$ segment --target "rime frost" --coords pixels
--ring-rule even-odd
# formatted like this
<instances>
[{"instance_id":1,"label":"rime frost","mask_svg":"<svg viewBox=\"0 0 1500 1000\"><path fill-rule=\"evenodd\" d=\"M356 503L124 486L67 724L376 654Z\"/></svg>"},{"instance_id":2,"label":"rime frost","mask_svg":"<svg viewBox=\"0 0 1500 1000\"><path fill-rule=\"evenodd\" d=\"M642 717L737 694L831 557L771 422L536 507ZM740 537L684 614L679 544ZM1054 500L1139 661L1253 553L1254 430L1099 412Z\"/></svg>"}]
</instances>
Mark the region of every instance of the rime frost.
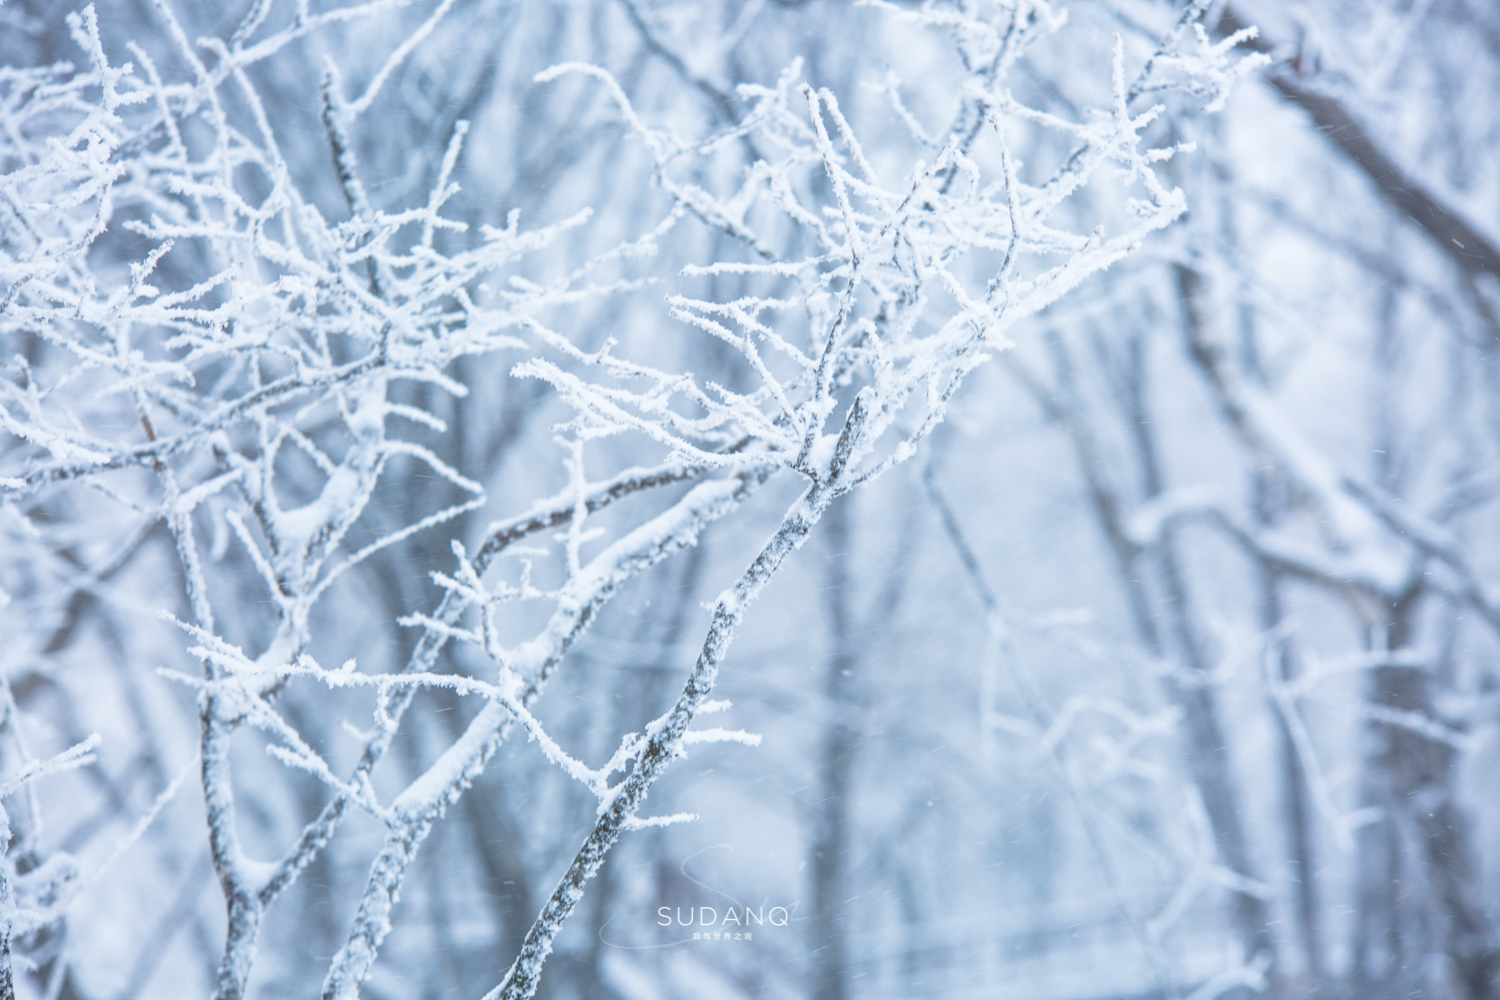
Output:
<instances>
[{"instance_id":1,"label":"rime frost","mask_svg":"<svg viewBox=\"0 0 1500 1000\"><path fill-rule=\"evenodd\" d=\"M802 63L736 92L743 111L707 130L653 118L605 68L569 61L535 76L535 85L602 93L649 162L655 216L627 231L588 208L530 227L515 208L497 228L449 212L471 127L455 121L425 190L393 209L365 187L355 139L392 77L451 12L443 0L355 92L330 60L316 99L340 205L316 198L259 94L262 68L320 27L380 13L379 3L277 20L258 2L231 38L191 42L162 4L173 63L159 68L143 49L113 63L91 7L68 19L81 63L12 71L0 82L2 239L0 337L47 345L43 363L17 354L0 383L0 425L13 440L0 459L0 500L16 511L75 482L96 485L134 512L141 536L165 524L184 580L188 614L175 622L201 673L165 672L196 694L211 861L229 908L216 997L244 996L266 908L317 858L353 804L384 828L345 941L326 971L324 1000L353 1000L371 973L417 850L518 726L539 752L597 799L597 821L491 997L530 998L556 935L621 832L685 821L693 815L639 816L652 783L691 746L761 741L741 728L693 728L697 715L729 708L710 697L739 625L765 586L840 498L919 453L971 371L1011 345L1019 325L1141 246L1188 208L1165 165L1189 148L1162 131L1165 109L1138 98L1172 86L1221 106L1232 82L1260 63L1233 51L1249 32L1213 43L1189 17L1136 74L1117 38L1102 83L1109 105L1070 117L1024 105L1012 94L1008 73L1066 22L1048 3L864 5L947 40L966 73L951 122L919 121L893 75L878 83L915 146L870 151L833 91L805 81ZM537 700L605 605L635 578L682 551L777 478L799 482L801 493L722 597L679 698L596 766L545 729ZM553 427L566 485L466 544L452 537L452 563L430 574L438 604L404 612L415 642L404 670L365 672L342 650L330 670L315 660L321 600L352 570L420 533L443 533L486 505L493 484L439 456L429 442L452 431L439 401L485 390L463 374L494 354L571 414ZM241 840L233 741L257 729L270 756L323 789L322 812L273 858L252 858ZM1234 390L1238 427L1293 468L1375 586L1389 589L1403 568L1383 554L1381 523L1245 390ZM632 337L595 336L576 316L648 287L661 296L658 337L708 339L739 358L734 381L703 379ZM440 753L395 786L378 770L420 692L442 692L481 704ZM363 696L372 721L351 770L308 737L283 696L293 685ZM275 632L246 644L235 596L217 582L211 564L241 556L253 565ZM444 503L389 516L371 503L394 476L441 480ZM12 937L46 920L26 908L41 874L0 873L0 916ZM710 234L722 254L661 272L660 248L686 230ZM1020 133L1066 150L1054 166L1033 170L1012 151ZM80 759L98 740L14 777L3 791ZM627 443L645 462L622 470L600 457L606 441ZM1052 748L1090 702L1069 703L1042 738ZM1194 509L1179 503L1139 527L1142 538ZM534 497L542 475L505 485ZM717 165L735 151L749 153L739 172ZM69 881L59 853L48 886Z\"/></svg>"}]
</instances>

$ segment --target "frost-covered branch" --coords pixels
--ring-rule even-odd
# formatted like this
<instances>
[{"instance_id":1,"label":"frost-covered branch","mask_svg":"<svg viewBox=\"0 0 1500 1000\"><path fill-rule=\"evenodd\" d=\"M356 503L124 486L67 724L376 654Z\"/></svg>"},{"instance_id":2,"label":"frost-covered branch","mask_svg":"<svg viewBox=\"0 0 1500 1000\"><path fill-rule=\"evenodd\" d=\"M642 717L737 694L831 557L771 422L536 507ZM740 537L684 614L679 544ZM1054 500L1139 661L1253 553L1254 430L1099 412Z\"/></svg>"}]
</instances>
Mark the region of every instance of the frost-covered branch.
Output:
<instances>
[{"instance_id":1,"label":"frost-covered branch","mask_svg":"<svg viewBox=\"0 0 1500 1000\"><path fill-rule=\"evenodd\" d=\"M548 380L579 413L568 429L589 438L636 432L683 457L706 461L710 448L742 435L757 441L770 459L807 479L806 491L732 589L721 596L697 662L673 710L647 728L628 775L534 922L515 964L486 1000L521 1000L532 996L556 935L623 830L630 827L653 782L683 748L694 713L712 690L723 657L749 602L811 531L830 502L908 458L939 420L963 377L984 359L983 350L1008 347L1006 332L1016 321L1045 307L1182 212L1181 194L1160 184L1152 165L1176 150L1142 151L1139 135L1160 112L1129 113L1120 47L1115 53L1115 110L1096 127L1059 126L1086 143L1092 154L1075 159L1077 169L1032 188L1019 182L1005 152L1001 111L1047 127L1054 122L997 96L986 111L1001 146L1000 175L987 184L961 133L950 133L934 165L918 163L903 186L883 187L831 93L802 86L808 125L796 117L786 76L776 90L752 92L767 135L759 147L797 149L798 157L761 165L772 206L804 231L821 256L785 268L751 261L732 270L765 281L766 290L725 304L683 295L672 298L673 316L738 349L756 378L755 390L735 392L622 360L606 349L577 359L599 366L619 384L602 385L535 362L518 371ZM1148 200L1136 204L1137 227L1120 236L1070 234L1048 225L1053 211L1084 185L1095 168L1111 160L1144 186ZM744 224L743 193L731 207L705 208L702 190L671 185L667 168L687 145L642 125L612 80L603 79L655 156L661 185L764 257L764 241ZM818 212L801 199L795 168L821 168L832 189ZM1004 251L997 272L968 287L956 263L976 251ZM813 317L797 345L762 315ZM1066 262L1022 272L1024 257L1062 254ZM774 374L759 345L774 351L784 376ZM983 34L964 21L960 45ZM688 271L689 276L728 271L718 267Z\"/></svg>"},{"instance_id":2,"label":"frost-covered branch","mask_svg":"<svg viewBox=\"0 0 1500 1000\"><path fill-rule=\"evenodd\" d=\"M529 230L513 208L499 228L460 214L454 178L471 131L457 121L415 197L385 205L361 161L361 126L456 5L443 0L349 92L343 66L329 63L318 88L326 205L291 159L252 69L312 32L381 13L383 1L277 19L258 1L227 38L195 42L163 3L164 52L111 63L91 8L69 20L83 63L22 70L0 79L0 213L0 338L25 345L0 378L0 503L44 505L78 484L121 498L147 527L164 522L183 585L181 622L201 674L168 673L195 689L210 857L228 906L228 930L214 990L218 1000L244 997L265 911L326 847L352 804L385 825L352 925L323 982L325 999L352 1000L372 970L412 860L436 823L474 781L515 726L600 801L599 823L535 925L501 993L530 997L554 936L621 831L684 819L637 815L654 780L690 744L756 741L739 729L692 729L746 608L837 499L909 459L941 422L966 376L1033 316L1179 218L1187 203L1162 166L1187 147L1161 138L1164 109L1135 103L1167 81L1214 104L1245 67L1224 44L1179 29L1131 84L1123 43L1113 48L1108 105L1073 120L1024 105L1006 88L1007 73L1064 20L1047 4L869 6L948 37L962 71L960 112L947 129L922 127L891 88L893 117L921 140L916 150L878 156L861 136L869 124L791 66L773 84L740 86L743 115L666 47L634 4L625 10L654 50L713 99L721 119L710 134L690 139L648 120L609 70L568 62L536 76L538 87L575 73L613 102L664 201L621 234L576 206ZM644 572L685 550L777 476L802 483L802 495L717 607L701 655L674 707L594 768L543 727L532 706L609 601ZM572 414L557 428L567 485L509 517L470 542L465 525L487 501L491 473L432 443L458 433L450 412L475 387L461 375L478 357L515 355L511 375L541 385ZM417 539L447 532L453 568L431 576L442 600L388 616L420 632L402 670L387 674L324 670L310 659L327 596ZM329 798L280 856L259 860L240 834L232 746L243 728L259 731L280 763L312 778ZM372 780L421 688L483 700L477 715L403 787L383 800ZM573 330L580 308L636 294L661 285L667 305L644 320L675 335L727 345L731 370L715 381L660 358L627 323L598 336ZM374 720L352 769L337 774L283 701L306 684L367 691ZM273 623L249 642L227 636L247 631L213 567L231 559ZM723 254L683 261L676 276L649 271L665 240L690 230L722 239ZM1053 170L1033 172L1013 152L1020 136L1047 137L1074 151ZM419 477L438 484L421 507L387 515L379 497L394 484ZM483 652L488 677L444 672L440 659L453 642ZM615 439L634 451L636 467L586 468ZM510 604L540 606L540 629L520 630ZM732 152L754 158L732 178L713 165ZM536 535L551 548L501 560Z\"/></svg>"}]
</instances>

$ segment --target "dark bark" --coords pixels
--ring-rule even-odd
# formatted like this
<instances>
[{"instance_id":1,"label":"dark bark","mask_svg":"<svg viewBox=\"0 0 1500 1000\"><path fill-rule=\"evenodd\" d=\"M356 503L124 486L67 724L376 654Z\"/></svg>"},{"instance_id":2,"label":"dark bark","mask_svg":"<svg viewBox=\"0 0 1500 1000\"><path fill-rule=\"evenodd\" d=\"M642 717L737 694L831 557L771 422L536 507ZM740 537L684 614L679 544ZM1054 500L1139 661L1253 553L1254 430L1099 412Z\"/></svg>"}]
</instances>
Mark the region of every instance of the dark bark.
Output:
<instances>
[{"instance_id":1,"label":"dark bark","mask_svg":"<svg viewBox=\"0 0 1500 1000\"><path fill-rule=\"evenodd\" d=\"M1495 980L1500 958L1491 921L1478 897L1479 876L1467 820L1458 805L1453 782L1459 755L1452 744L1410 727L1374 719L1367 728L1368 749L1362 792L1365 806L1379 810L1380 817L1360 831L1358 866L1360 905L1354 940L1353 990L1360 996L1396 998L1424 992L1432 975L1429 955L1445 956L1455 991L1466 1000L1486 1000L1496 995ZM1436 719L1430 670L1422 667L1382 666L1372 671L1367 698L1374 708L1426 720ZM1394 603L1384 630L1386 647L1395 650L1410 646L1422 592L1416 588Z\"/></svg>"}]
</instances>

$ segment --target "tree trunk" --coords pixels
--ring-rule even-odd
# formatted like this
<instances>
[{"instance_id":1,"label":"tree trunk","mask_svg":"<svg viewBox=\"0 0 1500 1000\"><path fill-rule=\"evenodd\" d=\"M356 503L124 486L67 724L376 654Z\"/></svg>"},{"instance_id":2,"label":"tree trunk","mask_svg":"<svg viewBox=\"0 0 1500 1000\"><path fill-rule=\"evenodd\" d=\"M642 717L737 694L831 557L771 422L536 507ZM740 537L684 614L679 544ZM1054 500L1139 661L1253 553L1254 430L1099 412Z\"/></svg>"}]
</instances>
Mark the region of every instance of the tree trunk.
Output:
<instances>
[{"instance_id":1,"label":"tree trunk","mask_svg":"<svg viewBox=\"0 0 1500 1000\"><path fill-rule=\"evenodd\" d=\"M1435 720L1430 668L1386 665L1376 668L1370 677L1367 698L1376 716L1367 727L1368 744L1362 792L1365 806L1379 810L1380 818L1360 831L1358 863L1360 905L1353 943L1353 989L1359 997L1403 997L1440 991L1467 1000L1486 1000L1496 995L1494 983L1500 960L1490 919L1478 899L1479 874L1471 846L1467 820L1456 803L1453 780L1458 758L1456 747L1432 734L1379 717ZM1422 591L1414 589L1393 606L1385 632L1387 649L1397 650L1409 647ZM1441 956L1446 969L1435 969L1430 957Z\"/></svg>"},{"instance_id":2,"label":"tree trunk","mask_svg":"<svg viewBox=\"0 0 1500 1000\"><path fill-rule=\"evenodd\" d=\"M814 964L813 995L817 1000L846 1000L848 979L847 914L844 908L847 900L851 777L855 736L852 690L856 660L853 649L848 571L848 502L832 506L825 515L825 539L828 549L824 590L831 642L823 686L825 723L819 757L818 798L812 845L813 903L812 951Z\"/></svg>"}]
</instances>

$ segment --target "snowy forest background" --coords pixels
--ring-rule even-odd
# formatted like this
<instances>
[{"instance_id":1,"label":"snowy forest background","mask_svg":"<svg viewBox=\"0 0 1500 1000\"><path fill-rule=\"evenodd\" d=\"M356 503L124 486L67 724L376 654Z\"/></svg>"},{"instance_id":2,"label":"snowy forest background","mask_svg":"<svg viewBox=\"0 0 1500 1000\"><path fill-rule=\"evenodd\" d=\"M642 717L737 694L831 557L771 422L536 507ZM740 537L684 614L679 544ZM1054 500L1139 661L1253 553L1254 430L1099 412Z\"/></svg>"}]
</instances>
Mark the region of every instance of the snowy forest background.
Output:
<instances>
[{"instance_id":1,"label":"snowy forest background","mask_svg":"<svg viewBox=\"0 0 1500 1000\"><path fill-rule=\"evenodd\" d=\"M1500 993L1500 504L1500 9L1488 0L1002 0L858 5L835 0L447 0L406 3L10 0L0 4L0 790L10 835L0 875L0 996L122 1000L138 997L647 998L1486 998ZM724 934L726 912L787 915Z\"/></svg>"}]
</instances>

